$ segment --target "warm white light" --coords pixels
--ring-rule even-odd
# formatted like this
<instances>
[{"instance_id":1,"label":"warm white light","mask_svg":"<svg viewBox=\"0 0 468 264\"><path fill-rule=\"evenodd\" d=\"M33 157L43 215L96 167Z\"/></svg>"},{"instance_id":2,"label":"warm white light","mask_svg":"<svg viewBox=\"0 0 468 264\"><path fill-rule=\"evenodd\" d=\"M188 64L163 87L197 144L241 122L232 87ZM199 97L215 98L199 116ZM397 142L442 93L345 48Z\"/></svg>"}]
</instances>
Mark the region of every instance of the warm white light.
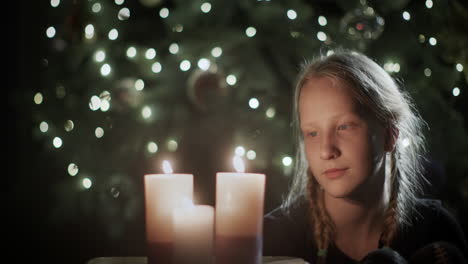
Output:
<instances>
[{"instance_id":1,"label":"warm white light","mask_svg":"<svg viewBox=\"0 0 468 264\"><path fill-rule=\"evenodd\" d=\"M249 105L252 109L256 109L258 108L260 103L259 103L258 99L254 98L251 98L249 101Z\"/></svg>"},{"instance_id":2,"label":"warm white light","mask_svg":"<svg viewBox=\"0 0 468 264\"><path fill-rule=\"evenodd\" d=\"M161 72L162 68L162 65L158 62L156 62L152 64L152 70L154 73L158 73Z\"/></svg>"},{"instance_id":3,"label":"warm white light","mask_svg":"<svg viewBox=\"0 0 468 264\"><path fill-rule=\"evenodd\" d=\"M149 48L145 53L145 57L150 60L155 58L156 56L156 50L153 48Z\"/></svg>"},{"instance_id":4,"label":"warm white light","mask_svg":"<svg viewBox=\"0 0 468 264\"><path fill-rule=\"evenodd\" d=\"M287 167L290 166L291 166L292 162L292 158L288 156L284 157L283 157L282 161L283 165Z\"/></svg>"},{"instance_id":5,"label":"warm white light","mask_svg":"<svg viewBox=\"0 0 468 264\"><path fill-rule=\"evenodd\" d=\"M254 35L255 37L256 31L257 33L256 28L252 27L248 27L245 32L248 37L253 37Z\"/></svg>"},{"instance_id":6,"label":"warm white light","mask_svg":"<svg viewBox=\"0 0 468 264\"><path fill-rule=\"evenodd\" d=\"M162 164L162 168L164 173L173 173L173 170L171 165L169 161L165 160L164 160Z\"/></svg>"},{"instance_id":7,"label":"warm white light","mask_svg":"<svg viewBox=\"0 0 468 264\"><path fill-rule=\"evenodd\" d=\"M150 107L149 106L145 106L145 108L144 106L141 112L142 117L145 119L147 119L151 117L152 113L152 111Z\"/></svg>"},{"instance_id":8,"label":"warm white light","mask_svg":"<svg viewBox=\"0 0 468 264\"><path fill-rule=\"evenodd\" d=\"M102 112L107 112L110 108L110 102L107 100L101 100L101 104L100 109Z\"/></svg>"},{"instance_id":9,"label":"warm white light","mask_svg":"<svg viewBox=\"0 0 468 264\"><path fill-rule=\"evenodd\" d=\"M136 56L137 52L136 48L134 47L129 47L126 52L127 57L132 58L134 58Z\"/></svg>"},{"instance_id":10,"label":"warm white light","mask_svg":"<svg viewBox=\"0 0 468 264\"><path fill-rule=\"evenodd\" d=\"M427 68L425 68L424 71L424 73L426 77L430 77L432 73L431 69Z\"/></svg>"},{"instance_id":11,"label":"warm white light","mask_svg":"<svg viewBox=\"0 0 468 264\"><path fill-rule=\"evenodd\" d=\"M245 172L245 166L243 161L241 157L236 155L236 156L233 157L233 165L234 169L238 172Z\"/></svg>"},{"instance_id":12,"label":"warm white light","mask_svg":"<svg viewBox=\"0 0 468 264\"><path fill-rule=\"evenodd\" d=\"M124 0L115 0L115 4L118 5L122 5L124 2Z\"/></svg>"},{"instance_id":13,"label":"warm white light","mask_svg":"<svg viewBox=\"0 0 468 264\"><path fill-rule=\"evenodd\" d=\"M95 134L96 138L102 138L104 135L104 131L101 127L97 127L95 130Z\"/></svg>"},{"instance_id":14,"label":"warm white light","mask_svg":"<svg viewBox=\"0 0 468 264\"><path fill-rule=\"evenodd\" d=\"M48 131L49 127L48 123L44 121L42 121L39 126L39 128L41 132L46 133Z\"/></svg>"},{"instance_id":15,"label":"warm white light","mask_svg":"<svg viewBox=\"0 0 468 264\"><path fill-rule=\"evenodd\" d=\"M73 130L74 128L74 122L71 120L67 120L65 123L64 128L66 132L69 132Z\"/></svg>"},{"instance_id":16,"label":"warm white light","mask_svg":"<svg viewBox=\"0 0 468 264\"><path fill-rule=\"evenodd\" d=\"M426 0L425 4L428 9L429 9L433 7L433 1L431 0Z\"/></svg>"},{"instance_id":17,"label":"warm white light","mask_svg":"<svg viewBox=\"0 0 468 264\"><path fill-rule=\"evenodd\" d=\"M152 141L147 144L147 149L149 153L156 153L158 151L158 147L156 143Z\"/></svg>"},{"instance_id":18,"label":"warm white light","mask_svg":"<svg viewBox=\"0 0 468 264\"><path fill-rule=\"evenodd\" d=\"M460 72L462 72L464 68L462 64L458 63L456 65L456 70Z\"/></svg>"},{"instance_id":19,"label":"warm white light","mask_svg":"<svg viewBox=\"0 0 468 264\"><path fill-rule=\"evenodd\" d=\"M273 107L269 107L266 112L267 113L265 113L267 117L271 119L272 117L273 119L276 113L275 109Z\"/></svg>"},{"instance_id":20,"label":"warm white light","mask_svg":"<svg viewBox=\"0 0 468 264\"><path fill-rule=\"evenodd\" d=\"M287 17L291 20L293 20L297 18L297 14L295 10L291 9L290 8L287 12Z\"/></svg>"},{"instance_id":21,"label":"warm white light","mask_svg":"<svg viewBox=\"0 0 468 264\"><path fill-rule=\"evenodd\" d=\"M118 19L122 21L125 20L127 20L130 16L130 10L127 8L123 8L119 10L118 15Z\"/></svg>"},{"instance_id":22,"label":"warm white light","mask_svg":"<svg viewBox=\"0 0 468 264\"><path fill-rule=\"evenodd\" d=\"M46 33L47 37L49 38L53 38L55 36L56 32L55 28L52 26L51 26L47 28Z\"/></svg>"},{"instance_id":23,"label":"warm white light","mask_svg":"<svg viewBox=\"0 0 468 264\"><path fill-rule=\"evenodd\" d=\"M34 98L34 102L39 105L40 104L43 102L43 97L42 93L39 92L35 94Z\"/></svg>"},{"instance_id":24,"label":"warm white light","mask_svg":"<svg viewBox=\"0 0 468 264\"><path fill-rule=\"evenodd\" d=\"M68 166L67 170L70 176L76 176L78 174L79 170L79 169L77 165L73 163L70 163Z\"/></svg>"},{"instance_id":25,"label":"warm white light","mask_svg":"<svg viewBox=\"0 0 468 264\"><path fill-rule=\"evenodd\" d=\"M85 37L88 39L90 39L94 37L94 32L95 30L93 25L92 24L88 24L85 28Z\"/></svg>"},{"instance_id":26,"label":"warm white light","mask_svg":"<svg viewBox=\"0 0 468 264\"><path fill-rule=\"evenodd\" d=\"M176 43L172 43L169 47L169 52L172 54L177 54L179 51L179 45Z\"/></svg>"},{"instance_id":27,"label":"warm white light","mask_svg":"<svg viewBox=\"0 0 468 264\"><path fill-rule=\"evenodd\" d=\"M53 140L53 146L58 149L59 148L61 147L63 143L61 138L59 137L55 137Z\"/></svg>"},{"instance_id":28,"label":"warm white light","mask_svg":"<svg viewBox=\"0 0 468 264\"><path fill-rule=\"evenodd\" d=\"M319 15L318 20L319 25L323 26L327 25L327 21L326 17L322 16L320 16Z\"/></svg>"},{"instance_id":29,"label":"warm white light","mask_svg":"<svg viewBox=\"0 0 468 264\"><path fill-rule=\"evenodd\" d=\"M100 3L96 3L92 5L92 11L95 13L97 13L101 11L102 7Z\"/></svg>"},{"instance_id":30,"label":"warm white light","mask_svg":"<svg viewBox=\"0 0 468 264\"><path fill-rule=\"evenodd\" d=\"M87 189L91 188L92 184L92 181L88 178L84 178L82 181L82 186Z\"/></svg>"},{"instance_id":31,"label":"warm white light","mask_svg":"<svg viewBox=\"0 0 468 264\"><path fill-rule=\"evenodd\" d=\"M172 139L170 139L167 143L167 147L169 151L174 152L177 150L178 146L178 144L176 140Z\"/></svg>"},{"instance_id":32,"label":"warm white light","mask_svg":"<svg viewBox=\"0 0 468 264\"><path fill-rule=\"evenodd\" d=\"M140 79L139 79L135 81L135 85L134 86L137 91L142 91L144 89L145 85L144 81Z\"/></svg>"},{"instance_id":33,"label":"warm white light","mask_svg":"<svg viewBox=\"0 0 468 264\"><path fill-rule=\"evenodd\" d=\"M110 65L106 63L107 64L102 65L100 71L102 76L108 76L111 72L111 67Z\"/></svg>"},{"instance_id":34,"label":"warm white light","mask_svg":"<svg viewBox=\"0 0 468 264\"><path fill-rule=\"evenodd\" d=\"M208 70L211 64L211 63L208 59L204 58L201 58L198 62L197 64L200 69L205 71Z\"/></svg>"},{"instance_id":35,"label":"warm white light","mask_svg":"<svg viewBox=\"0 0 468 264\"><path fill-rule=\"evenodd\" d=\"M409 21L411 18L411 16L409 12L405 11L402 13L402 15L403 19L407 21Z\"/></svg>"},{"instance_id":36,"label":"warm white light","mask_svg":"<svg viewBox=\"0 0 468 264\"><path fill-rule=\"evenodd\" d=\"M435 46L437 43L437 39L433 37L429 38L429 41L430 45Z\"/></svg>"},{"instance_id":37,"label":"warm white light","mask_svg":"<svg viewBox=\"0 0 468 264\"><path fill-rule=\"evenodd\" d=\"M96 51L94 58L96 62L102 62L104 61L106 57L106 53L102 50L97 50L99 51Z\"/></svg>"},{"instance_id":38,"label":"warm white light","mask_svg":"<svg viewBox=\"0 0 468 264\"><path fill-rule=\"evenodd\" d=\"M326 41L327 37L327 36L324 32L320 31L317 33L317 39L321 41Z\"/></svg>"},{"instance_id":39,"label":"warm white light","mask_svg":"<svg viewBox=\"0 0 468 264\"><path fill-rule=\"evenodd\" d=\"M108 38L111 40L115 40L117 39L119 34L117 29L111 29L108 34Z\"/></svg>"},{"instance_id":40,"label":"warm white light","mask_svg":"<svg viewBox=\"0 0 468 264\"><path fill-rule=\"evenodd\" d=\"M461 92L459 88L458 87L454 87L456 88L453 88L452 92L453 96L459 96L460 92Z\"/></svg>"},{"instance_id":41,"label":"warm white light","mask_svg":"<svg viewBox=\"0 0 468 264\"><path fill-rule=\"evenodd\" d=\"M245 148L242 146L237 146L235 149L235 155L240 156L244 156L245 154Z\"/></svg>"},{"instance_id":42,"label":"warm white light","mask_svg":"<svg viewBox=\"0 0 468 264\"><path fill-rule=\"evenodd\" d=\"M97 96L95 95L91 97L89 102L89 106L92 111L95 111L99 109L101 105L101 99Z\"/></svg>"},{"instance_id":43,"label":"warm white light","mask_svg":"<svg viewBox=\"0 0 468 264\"><path fill-rule=\"evenodd\" d=\"M164 8L161 9L159 13L160 17L163 18L167 18L169 15L169 9L164 7Z\"/></svg>"},{"instance_id":44,"label":"warm white light","mask_svg":"<svg viewBox=\"0 0 468 264\"><path fill-rule=\"evenodd\" d=\"M246 155L249 160L254 160L256 157L256 152L254 150L251 150L247 151Z\"/></svg>"},{"instance_id":45,"label":"warm white light","mask_svg":"<svg viewBox=\"0 0 468 264\"><path fill-rule=\"evenodd\" d=\"M207 13L210 12L210 11L212 7L210 3L208 2L206 2L202 4L200 8L203 13Z\"/></svg>"},{"instance_id":46,"label":"warm white light","mask_svg":"<svg viewBox=\"0 0 468 264\"><path fill-rule=\"evenodd\" d=\"M231 86L236 84L237 83L237 79L235 75L231 74L227 76L226 79L227 84L231 85Z\"/></svg>"},{"instance_id":47,"label":"warm white light","mask_svg":"<svg viewBox=\"0 0 468 264\"><path fill-rule=\"evenodd\" d=\"M60 4L60 0L51 0L50 2L51 6L55 8L56 7Z\"/></svg>"},{"instance_id":48,"label":"warm white light","mask_svg":"<svg viewBox=\"0 0 468 264\"><path fill-rule=\"evenodd\" d=\"M186 60L183 60L180 64L180 69L183 71L187 71L191 68L191 64L190 61Z\"/></svg>"},{"instance_id":49,"label":"warm white light","mask_svg":"<svg viewBox=\"0 0 468 264\"><path fill-rule=\"evenodd\" d=\"M222 50L220 47L215 47L211 50L211 54L213 57L217 57L216 58L221 56L223 51Z\"/></svg>"}]
</instances>

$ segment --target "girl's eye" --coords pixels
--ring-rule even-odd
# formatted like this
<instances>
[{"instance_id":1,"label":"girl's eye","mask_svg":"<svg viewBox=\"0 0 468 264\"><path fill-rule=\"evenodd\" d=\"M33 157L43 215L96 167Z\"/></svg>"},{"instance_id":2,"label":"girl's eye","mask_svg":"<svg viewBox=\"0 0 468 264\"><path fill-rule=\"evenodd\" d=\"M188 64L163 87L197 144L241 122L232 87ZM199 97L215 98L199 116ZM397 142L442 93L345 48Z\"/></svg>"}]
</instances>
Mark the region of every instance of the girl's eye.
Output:
<instances>
[{"instance_id":1,"label":"girl's eye","mask_svg":"<svg viewBox=\"0 0 468 264\"><path fill-rule=\"evenodd\" d=\"M309 132L308 135L313 137L317 136L317 132L315 131L311 132Z\"/></svg>"},{"instance_id":2,"label":"girl's eye","mask_svg":"<svg viewBox=\"0 0 468 264\"><path fill-rule=\"evenodd\" d=\"M338 128L338 130L344 130L349 128L349 125L347 124L342 124L344 125L340 125Z\"/></svg>"}]
</instances>

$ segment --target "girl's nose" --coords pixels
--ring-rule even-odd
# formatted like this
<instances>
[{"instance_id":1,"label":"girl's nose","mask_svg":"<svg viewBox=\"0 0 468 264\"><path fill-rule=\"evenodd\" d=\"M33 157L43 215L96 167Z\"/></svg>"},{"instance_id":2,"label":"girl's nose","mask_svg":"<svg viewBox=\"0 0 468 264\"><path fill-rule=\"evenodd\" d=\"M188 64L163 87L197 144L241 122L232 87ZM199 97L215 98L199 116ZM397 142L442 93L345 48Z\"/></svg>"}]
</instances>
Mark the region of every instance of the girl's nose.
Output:
<instances>
[{"instance_id":1,"label":"girl's nose","mask_svg":"<svg viewBox=\"0 0 468 264\"><path fill-rule=\"evenodd\" d=\"M333 135L326 135L321 137L320 148L320 158L324 160L336 159L340 154L339 148L337 146L335 138Z\"/></svg>"}]
</instances>

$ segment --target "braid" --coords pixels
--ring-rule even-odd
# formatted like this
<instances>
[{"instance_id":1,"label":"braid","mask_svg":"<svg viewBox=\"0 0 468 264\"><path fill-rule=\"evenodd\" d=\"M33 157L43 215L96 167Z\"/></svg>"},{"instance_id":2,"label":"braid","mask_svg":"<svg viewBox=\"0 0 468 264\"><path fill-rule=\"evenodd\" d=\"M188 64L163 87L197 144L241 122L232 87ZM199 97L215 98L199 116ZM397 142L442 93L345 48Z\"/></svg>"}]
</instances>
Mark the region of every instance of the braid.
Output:
<instances>
[{"instance_id":1,"label":"braid","mask_svg":"<svg viewBox=\"0 0 468 264\"><path fill-rule=\"evenodd\" d=\"M400 203L399 205L400 180L400 173L397 168L397 164L395 151L391 152L390 166L391 188L390 200L389 204L385 212L384 219L384 230L382 236L382 240L385 245L389 247L396 234L398 227L398 221L399 215L398 215Z\"/></svg>"},{"instance_id":2,"label":"braid","mask_svg":"<svg viewBox=\"0 0 468 264\"><path fill-rule=\"evenodd\" d=\"M326 257L326 253L329 245L334 235L334 227L333 223L326 210L323 197L323 192L318 192L319 186L312 174L308 171L308 180L307 185L309 205L310 219L311 223L312 223L314 239L317 245L318 251L319 263L325 263Z\"/></svg>"}]
</instances>

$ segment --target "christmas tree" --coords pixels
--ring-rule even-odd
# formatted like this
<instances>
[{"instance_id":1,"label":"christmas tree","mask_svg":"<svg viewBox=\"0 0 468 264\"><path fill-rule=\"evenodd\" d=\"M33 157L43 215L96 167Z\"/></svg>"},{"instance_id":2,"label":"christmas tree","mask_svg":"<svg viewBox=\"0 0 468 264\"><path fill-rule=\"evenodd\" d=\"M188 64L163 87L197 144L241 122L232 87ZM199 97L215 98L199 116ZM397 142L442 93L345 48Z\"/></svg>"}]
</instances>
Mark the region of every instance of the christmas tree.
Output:
<instances>
[{"instance_id":1,"label":"christmas tree","mask_svg":"<svg viewBox=\"0 0 468 264\"><path fill-rule=\"evenodd\" d=\"M176 172L194 173L196 203L214 204L215 174L220 171L232 171L231 157L237 155L245 158L248 171L266 173L267 179L265 211L279 205L286 191L293 169L295 151L291 128L292 92L300 64L318 54L331 54L337 47L358 50L375 59L411 93L422 116L428 124L426 134L431 165L430 178L437 189L430 194L443 200L467 224L466 205L468 201L468 137L465 112L468 69L467 6L458 1L412 1L408 0L388 1L302 1L248 0L232 1L96 0L68 1L52 0L39 2L30 11L20 9L21 29L30 28L28 32L18 32L19 48L29 50L19 54L17 85L24 88L10 93L9 107L19 109L16 139L31 138L32 146L23 145L16 146L20 176L14 189L22 192L13 200L21 204L39 203L33 212L38 213L41 232L52 247L63 249L53 256L76 256L77 264L95 256L112 255L144 255L144 227L143 174L160 172L162 160L170 160Z\"/></svg>"}]
</instances>

